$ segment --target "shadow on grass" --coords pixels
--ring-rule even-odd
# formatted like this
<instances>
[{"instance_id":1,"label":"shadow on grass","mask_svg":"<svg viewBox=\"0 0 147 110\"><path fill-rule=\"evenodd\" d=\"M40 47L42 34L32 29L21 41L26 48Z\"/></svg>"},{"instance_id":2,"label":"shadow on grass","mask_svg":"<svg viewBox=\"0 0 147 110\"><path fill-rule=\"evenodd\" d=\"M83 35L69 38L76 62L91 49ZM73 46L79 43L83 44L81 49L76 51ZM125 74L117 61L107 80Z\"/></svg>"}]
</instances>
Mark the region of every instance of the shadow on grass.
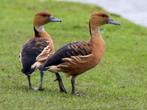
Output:
<instances>
[{"instance_id":1,"label":"shadow on grass","mask_svg":"<svg viewBox=\"0 0 147 110\"><path fill-rule=\"evenodd\" d=\"M50 89L46 88L42 91L30 89L29 90L28 86L23 85L21 86L13 88L17 91L22 92L28 94L28 93L33 94L39 94L41 96L46 96L44 97L49 96L54 96L66 98L64 97L69 98L74 97L72 98L77 97L84 98L87 97L91 97L89 95L82 91L78 91L80 94L80 96L76 95L78 96L74 95L73 94L72 96L71 91L66 91L69 93L64 93L60 92L58 88L54 89L56 88L53 89Z\"/></svg>"}]
</instances>

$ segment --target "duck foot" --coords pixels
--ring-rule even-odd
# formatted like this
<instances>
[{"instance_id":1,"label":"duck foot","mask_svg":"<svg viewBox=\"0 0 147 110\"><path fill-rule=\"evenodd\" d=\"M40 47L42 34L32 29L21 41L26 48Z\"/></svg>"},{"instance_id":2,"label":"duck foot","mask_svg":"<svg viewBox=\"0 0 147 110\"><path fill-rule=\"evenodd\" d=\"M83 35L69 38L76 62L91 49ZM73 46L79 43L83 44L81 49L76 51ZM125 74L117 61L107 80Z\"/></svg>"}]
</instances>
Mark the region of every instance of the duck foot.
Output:
<instances>
[{"instance_id":1,"label":"duck foot","mask_svg":"<svg viewBox=\"0 0 147 110\"><path fill-rule=\"evenodd\" d=\"M33 87L31 86L29 86L29 90L33 90Z\"/></svg>"},{"instance_id":2,"label":"duck foot","mask_svg":"<svg viewBox=\"0 0 147 110\"><path fill-rule=\"evenodd\" d=\"M39 87L38 90L40 91L44 91L45 89L41 87Z\"/></svg>"},{"instance_id":3,"label":"duck foot","mask_svg":"<svg viewBox=\"0 0 147 110\"><path fill-rule=\"evenodd\" d=\"M75 93L72 93L73 96L81 96L83 95L78 92Z\"/></svg>"},{"instance_id":4,"label":"duck foot","mask_svg":"<svg viewBox=\"0 0 147 110\"><path fill-rule=\"evenodd\" d=\"M37 91L44 91L44 88L40 87L39 88L35 87L37 88L32 88L32 90Z\"/></svg>"},{"instance_id":5,"label":"duck foot","mask_svg":"<svg viewBox=\"0 0 147 110\"><path fill-rule=\"evenodd\" d=\"M67 94L67 93L66 89L60 89L60 92L63 93Z\"/></svg>"}]
</instances>

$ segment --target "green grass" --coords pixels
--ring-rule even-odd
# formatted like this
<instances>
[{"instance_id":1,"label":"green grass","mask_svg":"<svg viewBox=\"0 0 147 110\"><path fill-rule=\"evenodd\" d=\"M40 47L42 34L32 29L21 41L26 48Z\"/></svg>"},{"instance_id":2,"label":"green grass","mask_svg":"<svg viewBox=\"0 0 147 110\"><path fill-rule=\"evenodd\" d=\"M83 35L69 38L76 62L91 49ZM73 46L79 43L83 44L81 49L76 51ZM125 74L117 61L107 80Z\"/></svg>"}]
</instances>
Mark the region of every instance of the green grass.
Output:
<instances>
[{"instance_id":1,"label":"green grass","mask_svg":"<svg viewBox=\"0 0 147 110\"><path fill-rule=\"evenodd\" d=\"M57 83L53 81L56 76L52 73L46 72L44 82L45 91L41 92L35 92L28 89L26 77L20 72L21 68L18 57L22 44L33 35L32 22L33 17L36 12L42 10L47 10L53 13L53 15L57 17L62 19L63 23L51 23L45 26L47 31L52 35L54 40L56 49L57 49L67 43L70 42L82 40L87 40L89 35L88 28L88 20L91 12L95 10L102 10L95 6L89 5L84 5L76 3L71 3L59 2L51 1L39 2L39 0L1 0L0 7L0 54L0 110L71 110L86 110L147 110L147 45L146 47L147 39L147 29L136 25L114 14L110 14L112 18L116 20L121 22L121 26L106 25L102 27L103 29L102 34L104 39L106 43L106 51L102 61L97 67L89 71L82 75L77 78L76 86L78 91L85 95L80 97L72 96L70 93L71 88L70 79L63 74L62 75L64 82L65 86L69 93L67 94L62 94L58 92L58 88ZM38 86L39 80L39 73L37 70L33 75L33 86Z\"/></svg>"}]
</instances>

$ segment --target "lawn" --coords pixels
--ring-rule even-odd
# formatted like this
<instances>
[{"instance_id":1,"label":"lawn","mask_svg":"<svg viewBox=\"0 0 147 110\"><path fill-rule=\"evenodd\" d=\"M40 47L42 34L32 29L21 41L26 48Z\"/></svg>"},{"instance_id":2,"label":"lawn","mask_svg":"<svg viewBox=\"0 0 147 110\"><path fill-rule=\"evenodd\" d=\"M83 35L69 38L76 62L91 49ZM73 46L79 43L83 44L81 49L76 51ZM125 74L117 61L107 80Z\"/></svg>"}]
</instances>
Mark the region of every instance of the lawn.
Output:
<instances>
[{"instance_id":1,"label":"lawn","mask_svg":"<svg viewBox=\"0 0 147 110\"><path fill-rule=\"evenodd\" d=\"M106 44L106 51L102 61L97 67L79 76L76 83L77 90L84 95L80 97L70 95L71 89L70 78L63 74L62 75L65 86L68 91L68 94L64 94L60 93L58 89L57 82L54 82L55 76L53 73L46 72L44 80L44 84L45 90L42 92L29 90L28 87L26 78L21 72L21 66L18 59L19 54L21 47L33 34L33 29L32 20L35 13L41 10L47 10L57 17L62 19L63 23L51 23L45 26L46 29L52 36L54 40L56 49L60 48L60 47L69 42L89 39L88 24L88 20L91 12L95 10L101 10L100 8L92 5L84 5L76 3L64 2L55 2L55 0L42 2L44 0L1 0L0 3L0 50L0 110L71 110L141 110L147 110L147 40L147 29L136 25L124 19L119 16L114 14L109 14L112 18L120 22L121 22L121 26L104 25L101 29L101 31ZM39 72L37 71L32 75L33 81L33 86L37 88L39 81Z\"/></svg>"}]
</instances>

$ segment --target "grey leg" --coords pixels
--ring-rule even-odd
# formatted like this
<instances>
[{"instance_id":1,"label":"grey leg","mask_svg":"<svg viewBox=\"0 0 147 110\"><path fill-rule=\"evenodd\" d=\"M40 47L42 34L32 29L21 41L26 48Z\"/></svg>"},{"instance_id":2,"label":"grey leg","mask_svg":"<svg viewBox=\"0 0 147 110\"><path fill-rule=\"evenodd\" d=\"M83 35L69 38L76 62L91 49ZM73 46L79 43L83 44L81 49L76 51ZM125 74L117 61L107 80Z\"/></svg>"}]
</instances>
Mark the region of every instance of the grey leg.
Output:
<instances>
[{"instance_id":1,"label":"grey leg","mask_svg":"<svg viewBox=\"0 0 147 110\"><path fill-rule=\"evenodd\" d=\"M38 90L40 90L40 91L44 90L43 87L43 80L44 72L42 71L40 71L40 84Z\"/></svg>"},{"instance_id":2,"label":"grey leg","mask_svg":"<svg viewBox=\"0 0 147 110\"><path fill-rule=\"evenodd\" d=\"M62 79L59 73L54 73L56 74L56 78L55 82L57 79L59 86L60 92L62 92L67 93L66 89L64 87L64 83L63 85Z\"/></svg>"},{"instance_id":3,"label":"grey leg","mask_svg":"<svg viewBox=\"0 0 147 110\"><path fill-rule=\"evenodd\" d=\"M28 74L27 76L29 87L29 89L32 89L31 78L30 74L29 76Z\"/></svg>"},{"instance_id":4,"label":"grey leg","mask_svg":"<svg viewBox=\"0 0 147 110\"><path fill-rule=\"evenodd\" d=\"M72 90L72 94L75 95L76 95L75 90L75 78L77 77L73 76L72 76L71 80Z\"/></svg>"},{"instance_id":5,"label":"grey leg","mask_svg":"<svg viewBox=\"0 0 147 110\"><path fill-rule=\"evenodd\" d=\"M81 94L80 93L75 91L75 82L76 76L72 76L71 80L72 88L72 92L71 90L72 95L81 96L83 95Z\"/></svg>"}]
</instances>

